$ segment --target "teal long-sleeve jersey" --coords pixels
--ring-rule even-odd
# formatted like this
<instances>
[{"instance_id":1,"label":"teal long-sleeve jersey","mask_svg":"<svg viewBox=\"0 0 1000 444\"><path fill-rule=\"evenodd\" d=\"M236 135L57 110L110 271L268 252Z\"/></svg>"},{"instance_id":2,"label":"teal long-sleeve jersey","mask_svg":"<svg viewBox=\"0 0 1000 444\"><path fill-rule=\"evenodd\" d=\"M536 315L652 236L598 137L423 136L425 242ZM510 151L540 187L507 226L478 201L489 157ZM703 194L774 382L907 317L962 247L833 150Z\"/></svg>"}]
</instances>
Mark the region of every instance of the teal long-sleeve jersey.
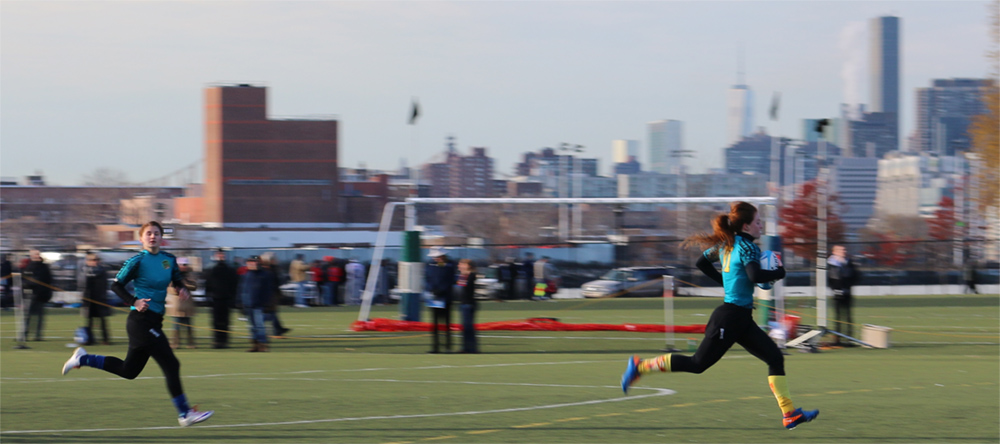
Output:
<instances>
[{"instance_id":1,"label":"teal long-sleeve jersey","mask_svg":"<svg viewBox=\"0 0 1000 444\"><path fill-rule=\"evenodd\" d=\"M150 299L148 309L161 315L165 313L165 303L167 288L171 282L182 283L182 277L175 256L162 250L155 254L151 253L147 250L143 251L129 259L123 266L116 276L115 281L123 286L134 280L134 299ZM135 301L124 301L130 305ZM137 310L133 305L130 310Z\"/></svg>"},{"instance_id":2,"label":"teal long-sleeve jersey","mask_svg":"<svg viewBox=\"0 0 1000 444\"><path fill-rule=\"evenodd\" d=\"M740 234L736 234L733 249L727 253L721 246L715 246L703 252L704 257L714 262L719 261L722 266L723 285L725 293L724 301L729 303L748 308L753 308L754 284L749 277L745 267L751 262L760 262L761 249L750 239Z\"/></svg>"}]
</instances>

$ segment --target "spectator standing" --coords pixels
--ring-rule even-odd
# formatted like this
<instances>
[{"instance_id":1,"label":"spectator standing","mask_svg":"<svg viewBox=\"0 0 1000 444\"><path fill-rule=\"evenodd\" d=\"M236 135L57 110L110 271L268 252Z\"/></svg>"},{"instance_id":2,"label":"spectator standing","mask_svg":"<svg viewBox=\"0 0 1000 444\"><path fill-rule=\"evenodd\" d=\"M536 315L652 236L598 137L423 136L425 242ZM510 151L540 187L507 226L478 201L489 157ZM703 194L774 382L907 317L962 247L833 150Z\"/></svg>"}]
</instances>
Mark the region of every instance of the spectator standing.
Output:
<instances>
[{"instance_id":1,"label":"spectator standing","mask_svg":"<svg viewBox=\"0 0 1000 444\"><path fill-rule=\"evenodd\" d=\"M461 353L479 353L475 325L475 313L477 309L477 302L475 297L476 277L476 270L474 265L470 259L461 259L458 264L458 268L459 274L456 280L455 291L455 295L460 303L460 311L462 318L462 333L463 339Z\"/></svg>"},{"instance_id":2,"label":"spectator standing","mask_svg":"<svg viewBox=\"0 0 1000 444\"><path fill-rule=\"evenodd\" d=\"M535 286L535 290L534 294L537 299L550 299L557 290L558 280L557 270L550 260L549 256L543 256L540 260L536 262L534 266Z\"/></svg>"},{"instance_id":3,"label":"spectator standing","mask_svg":"<svg viewBox=\"0 0 1000 444\"><path fill-rule=\"evenodd\" d=\"M12 280L13 266L10 260L9 254L4 253L0 259L0 307L7 309L13 306L13 278Z\"/></svg>"},{"instance_id":4,"label":"spectator standing","mask_svg":"<svg viewBox=\"0 0 1000 444\"><path fill-rule=\"evenodd\" d=\"M36 318L35 341L42 341L44 325L44 307L51 300L53 292L51 268L43 260L38 249L31 249L29 255L29 261L22 274L22 280L26 295L29 295L30 304L24 327L25 340L30 333L31 318Z\"/></svg>"},{"instance_id":5,"label":"spectator standing","mask_svg":"<svg viewBox=\"0 0 1000 444\"><path fill-rule=\"evenodd\" d=\"M444 333L447 353L451 351L451 330L450 317L453 288L456 283L456 265L451 261L440 247L433 247L428 255L432 260L427 266L425 272L425 287L433 296L436 302L432 307L432 349L429 353L439 353L439 323L444 322Z\"/></svg>"},{"instance_id":6,"label":"spectator standing","mask_svg":"<svg viewBox=\"0 0 1000 444\"><path fill-rule=\"evenodd\" d=\"M373 302L382 305L388 303L389 285L389 271L390 263L389 259L382 259L380 263L379 273L376 280L373 298Z\"/></svg>"},{"instance_id":7,"label":"spectator standing","mask_svg":"<svg viewBox=\"0 0 1000 444\"><path fill-rule=\"evenodd\" d=\"M839 325L837 331L854 338L852 313L853 305L852 287L858 282L860 275L854 263L849 257L845 245L835 245L832 250L832 254L828 259L828 267L827 282L829 287L833 290L836 320ZM835 345L842 345L841 336L835 336ZM843 344L853 346L852 342Z\"/></svg>"},{"instance_id":8,"label":"spectator standing","mask_svg":"<svg viewBox=\"0 0 1000 444\"><path fill-rule=\"evenodd\" d=\"M304 256L301 254L297 254L295 259L291 263L289 267L289 278L291 282L295 284L296 288L295 299L295 307L304 308L308 306L305 304L306 290L306 286L307 272L309 271L309 267L303 260Z\"/></svg>"},{"instance_id":9,"label":"spectator standing","mask_svg":"<svg viewBox=\"0 0 1000 444\"><path fill-rule=\"evenodd\" d=\"M326 271L327 279L326 285L329 287L330 299L330 305L337 306L341 305L340 298L340 287L344 279L345 272L343 268L337 259L332 258Z\"/></svg>"},{"instance_id":10,"label":"spectator standing","mask_svg":"<svg viewBox=\"0 0 1000 444\"><path fill-rule=\"evenodd\" d=\"M110 339L108 326L106 317L111 313L107 301L108 279L106 270L95 253L91 253L86 256L85 265L83 271L84 278L83 297L81 310L83 315L87 320L87 329L90 334L85 345L92 345L96 343L93 327L95 319L100 321L103 344L110 345Z\"/></svg>"},{"instance_id":11,"label":"spectator standing","mask_svg":"<svg viewBox=\"0 0 1000 444\"><path fill-rule=\"evenodd\" d=\"M218 349L228 348L229 338L228 331L230 327L230 309L234 306L236 297L239 278L235 269L227 263L225 252L221 249L216 251L214 255L215 265L210 269L205 282L206 296L210 298L212 305L213 327L214 332L213 348Z\"/></svg>"},{"instance_id":12,"label":"spectator standing","mask_svg":"<svg viewBox=\"0 0 1000 444\"><path fill-rule=\"evenodd\" d=\"M249 324L252 346L247 352L268 352L268 339L266 333L264 310L270 301L271 275L259 267L259 257L252 256L246 260L247 272L242 278L239 292Z\"/></svg>"},{"instance_id":13,"label":"spectator standing","mask_svg":"<svg viewBox=\"0 0 1000 444\"><path fill-rule=\"evenodd\" d=\"M497 271L498 273L498 281L502 283L503 287L502 291L502 295L498 295L498 299L510 300L515 299L516 295L515 287L517 279L517 267L514 257L507 257L503 263L499 264Z\"/></svg>"},{"instance_id":14,"label":"spectator standing","mask_svg":"<svg viewBox=\"0 0 1000 444\"><path fill-rule=\"evenodd\" d=\"M292 329L283 327L279 315L279 309L281 304L282 294L280 288L280 278L276 260L273 253L268 252L260 256L258 267L270 275L270 295L269 302L264 310L264 320L272 323L274 336L282 337Z\"/></svg>"},{"instance_id":15,"label":"spectator standing","mask_svg":"<svg viewBox=\"0 0 1000 444\"><path fill-rule=\"evenodd\" d=\"M179 289L172 284L168 288L166 302L166 314L173 318L174 326L170 348L177 349L180 345L182 331L186 332L188 343L186 347L192 349L197 348L193 332L193 318L196 313L196 305L193 298L180 298L178 294ZM197 286L191 276L191 270L186 257L176 258L183 284L187 289L189 293L195 290Z\"/></svg>"},{"instance_id":16,"label":"spectator standing","mask_svg":"<svg viewBox=\"0 0 1000 444\"><path fill-rule=\"evenodd\" d=\"M315 289L315 294L316 296L313 304L319 306L324 305L326 288L324 284L325 282L325 276L323 262L319 260L315 260L311 263L308 275Z\"/></svg>"},{"instance_id":17,"label":"spectator standing","mask_svg":"<svg viewBox=\"0 0 1000 444\"><path fill-rule=\"evenodd\" d=\"M534 254L528 251L525 255L525 259L521 263L519 270L520 271L519 276L523 281L523 285L521 291L524 299L531 299L534 289L535 282L534 281L534 269L535 261Z\"/></svg>"},{"instance_id":18,"label":"spectator standing","mask_svg":"<svg viewBox=\"0 0 1000 444\"><path fill-rule=\"evenodd\" d=\"M976 288L976 281L977 265L975 261L971 260L967 262L963 272L963 279L966 287L963 290L963 294L969 293L978 294L978 290Z\"/></svg>"},{"instance_id":19,"label":"spectator standing","mask_svg":"<svg viewBox=\"0 0 1000 444\"><path fill-rule=\"evenodd\" d=\"M365 285L365 279L366 275L364 266L355 259L351 259L345 267L346 279L347 287L345 301L345 305L360 305L362 293Z\"/></svg>"}]
</instances>

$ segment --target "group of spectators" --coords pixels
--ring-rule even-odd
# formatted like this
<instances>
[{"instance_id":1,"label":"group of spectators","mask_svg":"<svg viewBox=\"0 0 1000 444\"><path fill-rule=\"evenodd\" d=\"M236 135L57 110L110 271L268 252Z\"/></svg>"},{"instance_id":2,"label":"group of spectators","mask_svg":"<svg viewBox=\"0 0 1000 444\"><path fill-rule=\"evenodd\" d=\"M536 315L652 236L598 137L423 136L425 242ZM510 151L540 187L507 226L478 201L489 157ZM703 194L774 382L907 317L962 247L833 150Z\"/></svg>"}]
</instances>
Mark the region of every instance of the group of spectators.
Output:
<instances>
[{"instance_id":1,"label":"group of spectators","mask_svg":"<svg viewBox=\"0 0 1000 444\"><path fill-rule=\"evenodd\" d=\"M298 254L289 266L289 281L295 285L295 307L306 308L310 293L309 289L310 283L316 292L315 305L320 306L360 305L368 272L367 267L355 259L343 260L328 256L310 263L306 263L302 254ZM382 271L379 275L373 293L374 302L380 304L388 303L390 280L388 270L390 262L387 258L381 262Z\"/></svg>"},{"instance_id":2,"label":"group of spectators","mask_svg":"<svg viewBox=\"0 0 1000 444\"><path fill-rule=\"evenodd\" d=\"M496 266L497 270L498 280L502 285L500 298L508 300L521 299L529 299L540 300L549 299L558 291L560 280L559 272L548 256L543 256L537 261L533 253L527 252L520 261L513 257L509 257L503 262Z\"/></svg>"}]
</instances>

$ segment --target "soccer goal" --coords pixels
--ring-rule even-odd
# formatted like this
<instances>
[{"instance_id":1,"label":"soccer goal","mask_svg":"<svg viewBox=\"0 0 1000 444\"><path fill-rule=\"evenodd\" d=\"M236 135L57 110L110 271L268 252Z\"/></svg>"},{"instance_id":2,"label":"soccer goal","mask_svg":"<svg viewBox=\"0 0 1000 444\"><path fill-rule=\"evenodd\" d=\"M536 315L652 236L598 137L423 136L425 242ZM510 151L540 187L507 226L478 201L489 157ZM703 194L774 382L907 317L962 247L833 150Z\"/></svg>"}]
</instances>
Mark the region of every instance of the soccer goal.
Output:
<instances>
[{"instance_id":1,"label":"soccer goal","mask_svg":"<svg viewBox=\"0 0 1000 444\"><path fill-rule=\"evenodd\" d=\"M775 208L776 198L763 196L751 197L703 197L655 198L409 198L402 202L390 202L384 208L376 243L357 321L368 321L376 283L381 272L381 264L384 254L389 229L396 209L401 206L405 208L405 231L412 232L417 227L418 215L415 207L419 204L474 205L544 205L554 206L575 205L626 205L649 204L672 204L680 206L704 204L728 204L734 201L744 201L757 205L765 222L765 234L777 237L777 212ZM400 288L413 293L423 293L423 281L417 270L422 270L422 263L410 263L400 262L399 284ZM784 312L780 287L780 286L759 295L761 300L773 300L776 316L782 316ZM665 323L673 320L672 305L665 305ZM673 346L673 335L667 335L668 347ZM565 225L564 221L560 221L560 226ZM708 220L703 223L708 226Z\"/></svg>"}]
</instances>

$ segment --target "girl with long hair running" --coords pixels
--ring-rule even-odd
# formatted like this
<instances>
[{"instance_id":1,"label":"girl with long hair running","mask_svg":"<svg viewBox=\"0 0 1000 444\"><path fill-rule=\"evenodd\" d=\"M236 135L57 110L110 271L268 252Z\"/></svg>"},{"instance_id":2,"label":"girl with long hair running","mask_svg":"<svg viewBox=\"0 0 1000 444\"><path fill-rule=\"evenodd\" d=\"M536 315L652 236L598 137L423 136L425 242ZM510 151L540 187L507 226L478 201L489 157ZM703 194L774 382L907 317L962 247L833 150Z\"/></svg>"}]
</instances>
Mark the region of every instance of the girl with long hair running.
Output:
<instances>
[{"instance_id":1,"label":"girl with long hair running","mask_svg":"<svg viewBox=\"0 0 1000 444\"><path fill-rule=\"evenodd\" d=\"M172 282L178 290L178 297L183 300L191 298L174 255L160 250L163 233L162 224L150 220L139 229L143 250L125 263L117 275L111 287L127 306L131 306L126 325L129 342L126 358L122 360L116 357L87 354L83 347L78 347L62 367L62 375L67 374L70 370L84 366L94 367L127 379L135 379L141 372L151 356L160 366L165 377L169 393L178 412L178 421L181 426L188 426L207 420L215 411L199 411L189 405L182 388L180 377L180 365L162 328L167 288ZM134 281L135 296L127 291L126 285Z\"/></svg>"},{"instance_id":2,"label":"girl with long hair running","mask_svg":"<svg viewBox=\"0 0 1000 444\"><path fill-rule=\"evenodd\" d=\"M712 232L694 235L685 240L685 245L706 248L696 264L700 270L715 281L723 285L725 295L723 304L714 310L706 326L704 338L693 356L688 356L672 353L644 360L636 356L630 357L620 385L625 392L643 375L653 372L686 372L700 374L719 361L732 346L738 343L754 356L768 364L768 382L783 414L783 426L790 430L803 423L811 421L818 416L819 410L806 411L793 406L785 377L783 353L752 318L754 284L771 282L785 277L784 267L779 263L777 270L762 270L760 266L761 250L753 241L761 235L762 226L757 208L746 202L732 202L729 213L722 213L712 219ZM721 274L713 265L720 261L722 268Z\"/></svg>"}]
</instances>

